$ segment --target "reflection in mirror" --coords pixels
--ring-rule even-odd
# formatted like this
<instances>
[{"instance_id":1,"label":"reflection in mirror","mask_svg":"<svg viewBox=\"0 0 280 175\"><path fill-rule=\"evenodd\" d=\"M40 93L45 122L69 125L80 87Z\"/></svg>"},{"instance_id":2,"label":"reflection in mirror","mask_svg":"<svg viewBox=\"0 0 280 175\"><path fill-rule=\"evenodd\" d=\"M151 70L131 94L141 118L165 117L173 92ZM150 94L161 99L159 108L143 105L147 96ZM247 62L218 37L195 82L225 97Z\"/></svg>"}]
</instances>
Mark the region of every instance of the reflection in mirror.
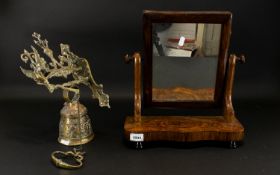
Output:
<instances>
[{"instance_id":1,"label":"reflection in mirror","mask_svg":"<svg viewBox=\"0 0 280 175\"><path fill-rule=\"evenodd\" d=\"M153 23L152 37L153 47L153 55L152 100L157 102L172 101L213 101L214 97L219 51L221 32L221 24L181 23Z\"/></svg>"}]
</instances>

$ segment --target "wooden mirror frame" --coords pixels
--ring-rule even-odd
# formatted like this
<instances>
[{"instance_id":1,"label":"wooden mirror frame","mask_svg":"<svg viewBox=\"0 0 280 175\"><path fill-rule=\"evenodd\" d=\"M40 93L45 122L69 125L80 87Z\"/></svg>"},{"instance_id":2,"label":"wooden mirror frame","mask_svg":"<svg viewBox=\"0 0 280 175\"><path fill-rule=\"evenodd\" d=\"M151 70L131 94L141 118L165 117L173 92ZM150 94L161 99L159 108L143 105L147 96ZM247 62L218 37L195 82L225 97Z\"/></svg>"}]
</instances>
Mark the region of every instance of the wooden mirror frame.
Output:
<instances>
[{"instance_id":1,"label":"wooden mirror frame","mask_svg":"<svg viewBox=\"0 0 280 175\"><path fill-rule=\"evenodd\" d=\"M229 46L231 32L232 14L229 12L183 12L179 11L175 12L167 11L144 11L143 20L144 24L143 27L145 50L145 57L143 69L144 69L144 74L143 83L144 91L143 95L144 99L144 107L171 107L175 108L179 107L190 108L213 108L222 107L223 103L224 94L225 86L225 75L227 60L227 53ZM152 83L153 79L152 75L153 63L153 52L152 33L152 29L153 23L202 23L221 24L222 26L218 59L214 97L214 101L170 101L158 102L152 100Z\"/></svg>"}]
</instances>

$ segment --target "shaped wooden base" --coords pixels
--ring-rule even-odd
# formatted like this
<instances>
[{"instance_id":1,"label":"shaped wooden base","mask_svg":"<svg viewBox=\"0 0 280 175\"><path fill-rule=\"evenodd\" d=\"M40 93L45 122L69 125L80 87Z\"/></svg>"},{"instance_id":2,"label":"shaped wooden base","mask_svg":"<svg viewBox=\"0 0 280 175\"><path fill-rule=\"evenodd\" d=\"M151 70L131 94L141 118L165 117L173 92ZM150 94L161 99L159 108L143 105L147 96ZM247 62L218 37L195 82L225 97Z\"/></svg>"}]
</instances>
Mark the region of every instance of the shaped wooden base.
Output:
<instances>
[{"instance_id":1,"label":"shaped wooden base","mask_svg":"<svg viewBox=\"0 0 280 175\"><path fill-rule=\"evenodd\" d=\"M141 116L141 121L135 122L133 116L126 117L124 127L125 137L129 142L131 133L137 133L145 135L144 136L143 142L156 141L172 141L183 142L206 141L223 141L238 142L243 140L244 134L244 129L240 122L236 118L232 121L228 122L221 116L157 116Z\"/></svg>"}]
</instances>

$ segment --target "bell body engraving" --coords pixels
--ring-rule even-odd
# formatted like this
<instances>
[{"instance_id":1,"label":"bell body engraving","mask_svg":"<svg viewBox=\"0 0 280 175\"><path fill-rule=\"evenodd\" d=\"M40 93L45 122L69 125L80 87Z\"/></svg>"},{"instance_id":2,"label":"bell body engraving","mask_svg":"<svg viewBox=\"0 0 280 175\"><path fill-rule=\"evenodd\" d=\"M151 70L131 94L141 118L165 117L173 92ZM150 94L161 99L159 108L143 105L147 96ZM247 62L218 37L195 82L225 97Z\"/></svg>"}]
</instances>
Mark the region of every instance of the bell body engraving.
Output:
<instances>
[{"instance_id":1,"label":"bell body engraving","mask_svg":"<svg viewBox=\"0 0 280 175\"><path fill-rule=\"evenodd\" d=\"M87 114L87 110L85 106L78 102L66 102L60 112L61 118L60 117L59 131L59 135L58 142L65 145L72 146L77 145L81 145L87 143L93 139L94 138L94 134L92 130L91 121L88 115Z\"/></svg>"}]
</instances>

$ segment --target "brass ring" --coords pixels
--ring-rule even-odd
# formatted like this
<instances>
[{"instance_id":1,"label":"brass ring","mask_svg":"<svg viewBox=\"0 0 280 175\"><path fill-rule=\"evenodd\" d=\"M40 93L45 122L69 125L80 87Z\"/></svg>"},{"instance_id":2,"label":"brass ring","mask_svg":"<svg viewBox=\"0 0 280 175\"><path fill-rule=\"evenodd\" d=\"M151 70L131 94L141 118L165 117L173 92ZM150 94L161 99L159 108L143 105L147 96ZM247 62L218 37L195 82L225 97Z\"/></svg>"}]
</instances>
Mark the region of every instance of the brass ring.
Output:
<instances>
[{"instance_id":1,"label":"brass ring","mask_svg":"<svg viewBox=\"0 0 280 175\"><path fill-rule=\"evenodd\" d=\"M59 151L55 151L51 154L51 158L52 162L56 165L55 166L66 169L76 169L82 167L83 163L82 164L83 156L81 155L76 153L76 155L74 152L70 151L66 152ZM65 162L55 156L55 154L56 154L59 153L65 155L72 155L78 163L78 165L72 165Z\"/></svg>"}]
</instances>

